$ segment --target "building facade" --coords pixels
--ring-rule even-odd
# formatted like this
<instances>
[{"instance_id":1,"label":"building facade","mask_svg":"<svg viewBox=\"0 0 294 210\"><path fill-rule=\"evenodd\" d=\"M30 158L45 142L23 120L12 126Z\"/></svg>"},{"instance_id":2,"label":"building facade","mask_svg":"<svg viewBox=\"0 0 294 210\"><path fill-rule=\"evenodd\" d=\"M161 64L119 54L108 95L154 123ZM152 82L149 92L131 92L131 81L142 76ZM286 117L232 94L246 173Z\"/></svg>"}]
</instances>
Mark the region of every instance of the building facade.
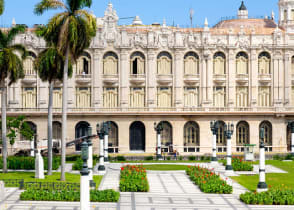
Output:
<instances>
[{"instance_id":1,"label":"building facade","mask_svg":"<svg viewBox=\"0 0 294 210\"><path fill-rule=\"evenodd\" d=\"M119 18L111 3L108 5L103 18L97 18L97 34L89 47L75 64L72 78L68 80L68 141L84 135L88 126L95 128L98 122L111 121L109 142L110 152L117 153L134 153L138 152L155 153L156 145L156 134L153 123L163 122L162 143L165 152L176 150L183 155L211 153L212 144L211 140L210 121L218 120L220 125L217 136L217 152L226 152L226 138L224 134L224 123L229 122L234 123L235 129L232 139L233 152L242 152L246 143L259 145L259 127L265 127L266 152L287 152L290 148L290 132L286 125L288 121L294 119L294 0L279 0L279 20L275 20L274 13L271 17L257 18L248 18L248 11L243 3L239 9L237 17L221 21L213 27L209 27L206 19L204 28L184 28L167 26L165 21L161 24L143 25L138 15L133 21L132 25L118 25ZM24 62L26 77L9 87L7 101L8 115L26 115L30 124L36 131L39 140L47 138L48 85L39 79L33 65L34 59L46 46L45 41L35 36L31 28L27 32L17 37L14 43L22 43L29 49L30 55ZM62 83L55 83L54 88L54 116L53 135L54 139L61 139ZM81 148L77 145L66 150L70 153L77 151Z\"/></svg>"}]
</instances>

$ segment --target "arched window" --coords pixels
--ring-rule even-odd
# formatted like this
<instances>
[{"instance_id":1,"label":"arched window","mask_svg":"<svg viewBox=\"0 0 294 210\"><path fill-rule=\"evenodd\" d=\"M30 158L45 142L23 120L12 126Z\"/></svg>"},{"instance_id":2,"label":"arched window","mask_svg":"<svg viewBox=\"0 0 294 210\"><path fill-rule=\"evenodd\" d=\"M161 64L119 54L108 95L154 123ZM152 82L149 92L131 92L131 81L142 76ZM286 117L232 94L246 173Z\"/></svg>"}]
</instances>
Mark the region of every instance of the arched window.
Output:
<instances>
[{"instance_id":1,"label":"arched window","mask_svg":"<svg viewBox=\"0 0 294 210\"><path fill-rule=\"evenodd\" d=\"M130 63L131 67L131 72L129 73L136 75L144 75L145 73L145 57L143 53L139 52L135 52L131 55L131 59Z\"/></svg>"},{"instance_id":2,"label":"arched window","mask_svg":"<svg viewBox=\"0 0 294 210\"><path fill-rule=\"evenodd\" d=\"M24 74L29 76L30 75L36 75L36 72L34 68L34 61L36 58L36 57L35 53L34 53L30 51L29 50L28 55L24 61L23 62Z\"/></svg>"},{"instance_id":3,"label":"arched window","mask_svg":"<svg viewBox=\"0 0 294 210\"><path fill-rule=\"evenodd\" d=\"M244 52L239 52L236 56L236 66L237 74L248 74L248 55Z\"/></svg>"},{"instance_id":4,"label":"arched window","mask_svg":"<svg viewBox=\"0 0 294 210\"><path fill-rule=\"evenodd\" d=\"M291 152L291 135L292 137L291 128L290 126L287 126L287 132L286 130L287 134L287 151L290 152Z\"/></svg>"},{"instance_id":5,"label":"arched window","mask_svg":"<svg viewBox=\"0 0 294 210\"><path fill-rule=\"evenodd\" d=\"M88 128L90 125L88 122L82 121L78 123L75 128L75 137L78 138L82 137L87 136L88 132ZM80 151L81 149L81 143L76 143L76 151Z\"/></svg>"},{"instance_id":6,"label":"arched window","mask_svg":"<svg viewBox=\"0 0 294 210\"><path fill-rule=\"evenodd\" d=\"M259 74L271 74L271 58L269 54L270 53L264 52L263 52L259 54L258 58L258 62Z\"/></svg>"},{"instance_id":7,"label":"arched window","mask_svg":"<svg viewBox=\"0 0 294 210\"><path fill-rule=\"evenodd\" d=\"M200 146L199 135L199 127L197 123L192 121L188 122L187 122L184 127L184 146Z\"/></svg>"},{"instance_id":8,"label":"arched window","mask_svg":"<svg viewBox=\"0 0 294 210\"><path fill-rule=\"evenodd\" d=\"M62 124L60 122L56 121L54 121L53 124L53 139L56 140L61 140L62 132Z\"/></svg>"},{"instance_id":9,"label":"arched window","mask_svg":"<svg viewBox=\"0 0 294 210\"><path fill-rule=\"evenodd\" d=\"M223 121L218 121L218 128L216 136L216 140L217 146L226 146L226 139L224 130L225 124Z\"/></svg>"},{"instance_id":10,"label":"arched window","mask_svg":"<svg viewBox=\"0 0 294 210\"><path fill-rule=\"evenodd\" d=\"M162 123L163 131L162 129L161 136L161 141L162 145L167 146L168 146L172 145L173 141L172 140L172 127L170 123L166 121L163 121L159 123Z\"/></svg>"},{"instance_id":11,"label":"arched window","mask_svg":"<svg viewBox=\"0 0 294 210\"><path fill-rule=\"evenodd\" d=\"M118 56L113 52L107 52L103 57L103 69L104 75L117 75L118 73Z\"/></svg>"},{"instance_id":12,"label":"arched window","mask_svg":"<svg viewBox=\"0 0 294 210\"><path fill-rule=\"evenodd\" d=\"M249 124L247 122L243 121L242 121L238 123L236 129L236 142L237 146L244 146L244 144L249 144L250 142L249 128Z\"/></svg>"},{"instance_id":13,"label":"arched window","mask_svg":"<svg viewBox=\"0 0 294 210\"><path fill-rule=\"evenodd\" d=\"M110 126L108 140L108 146L111 147L118 147L119 143L118 145L118 127L116 123L111 121L109 123Z\"/></svg>"},{"instance_id":14,"label":"arched window","mask_svg":"<svg viewBox=\"0 0 294 210\"><path fill-rule=\"evenodd\" d=\"M168 75L172 74L172 56L167 52L161 52L157 57L157 74L162 75Z\"/></svg>"},{"instance_id":15,"label":"arched window","mask_svg":"<svg viewBox=\"0 0 294 210\"><path fill-rule=\"evenodd\" d=\"M266 146L272 146L272 124L268 121L264 121L260 124L259 128L264 128L264 142ZM261 141L261 138L260 139Z\"/></svg>"},{"instance_id":16,"label":"arched window","mask_svg":"<svg viewBox=\"0 0 294 210\"><path fill-rule=\"evenodd\" d=\"M226 58L224 54L225 53L219 52L218 52L214 54L213 58L214 60L213 59L213 64L214 74L218 75L222 75L226 74Z\"/></svg>"},{"instance_id":17,"label":"arched window","mask_svg":"<svg viewBox=\"0 0 294 210\"><path fill-rule=\"evenodd\" d=\"M77 61L76 65L74 66L76 74L77 75L86 75L91 74L91 56L86 52L84 52Z\"/></svg>"},{"instance_id":18,"label":"arched window","mask_svg":"<svg viewBox=\"0 0 294 210\"><path fill-rule=\"evenodd\" d=\"M184 71L185 75L195 75L199 74L199 56L194 52L188 52L184 57Z\"/></svg>"},{"instance_id":19,"label":"arched window","mask_svg":"<svg viewBox=\"0 0 294 210\"><path fill-rule=\"evenodd\" d=\"M30 121L28 121L26 122L29 127L30 127L33 132L34 137L33 138L35 141L37 137L37 135L36 137L37 133L37 125L34 123ZM20 139L23 140L29 140L24 137L24 136L20 135Z\"/></svg>"},{"instance_id":20,"label":"arched window","mask_svg":"<svg viewBox=\"0 0 294 210\"><path fill-rule=\"evenodd\" d=\"M291 74L294 75L294 56L292 56L291 61Z\"/></svg>"}]
</instances>

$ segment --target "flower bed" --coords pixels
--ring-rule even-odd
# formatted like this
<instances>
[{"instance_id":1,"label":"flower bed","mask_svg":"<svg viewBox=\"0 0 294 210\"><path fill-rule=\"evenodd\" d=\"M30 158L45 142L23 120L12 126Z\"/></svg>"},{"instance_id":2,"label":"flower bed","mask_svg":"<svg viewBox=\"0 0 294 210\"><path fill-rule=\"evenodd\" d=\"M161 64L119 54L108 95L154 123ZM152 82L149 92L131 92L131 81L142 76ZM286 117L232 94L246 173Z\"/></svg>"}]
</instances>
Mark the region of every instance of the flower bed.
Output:
<instances>
[{"instance_id":1,"label":"flower bed","mask_svg":"<svg viewBox=\"0 0 294 210\"><path fill-rule=\"evenodd\" d=\"M243 194L240 195L240 200L247 204L258 205L294 205L294 191L293 189L281 188L278 188L274 189L269 189L269 191L265 192L258 193L254 192L247 192Z\"/></svg>"},{"instance_id":2,"label":"flower bed","mask_svg":"<svg viewBox=\"0 0 294 210\"><path fill-rule=\"evenodd\" d=\"M233 157L232 160L232 166L234 171L253 171L253 167L252 164L243 160L243 157ZM224 164L222 165L226 165L226 160L224 159L220 161Z\"/></svg>"},{"instance_id":3,"label":"flower bed","mask_svg":"<svg viewBox=\"0 0 294 210\"><path fill-rule=\"evenodd\" d=\"M186 172L190 177L190 178L195 184L199 186L200 190L205 193L229 194L230 194L234 191L233 190L232 186L228 185L225 180L222 180L219 175L216 174L211 170L197 166L192 167L188 166L187 170L186 168Z\"/></svg>"},{"instance_id":4,"label":"flower bed","mask_svg":"<svg viewBox=\"0 0 294 210\"><path fill-rule=\"evenodd\" d=\"M149 186L146 174L146 171L141 164L141 166L130 165L126 165L128 166L121 167L120 180L120 191L123 192L148 192L149 190Z\"/></svg>"},{"instance_id":5,"label":"flower bed","mask_svg":"<svg viewBox=\"0 0 294 210\"><path fill-rule=\"evenodd\" d=\"M23 192L22 192L20 196L20 200L39 201L80 201L80 191L64 190L39 190L29 189ZM120 195L120 193L113 190L106 190L102 191L92 190L90 192L90 201L93 202L118 202Z\"/></svg>"}]
</instances>

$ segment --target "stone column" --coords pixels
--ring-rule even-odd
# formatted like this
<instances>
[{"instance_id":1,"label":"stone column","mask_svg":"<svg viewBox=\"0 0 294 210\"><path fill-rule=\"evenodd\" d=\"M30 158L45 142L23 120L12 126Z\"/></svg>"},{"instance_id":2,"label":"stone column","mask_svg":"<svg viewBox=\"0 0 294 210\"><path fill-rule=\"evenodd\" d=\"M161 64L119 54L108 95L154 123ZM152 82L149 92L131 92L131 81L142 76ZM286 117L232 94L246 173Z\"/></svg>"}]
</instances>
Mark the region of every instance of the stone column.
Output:
<instances>
[{"instance_id":1,"label":"stone column","mask_svg":"<svg viewBox=\"0 0 294 210\"><path fill-rule=\"evenodd\" d=\"M257 99L258 101L258 61L257 57L256 50L252 50L251 52L250 59L251 68L249 69L251 70L249 73L249 94L251 94L251 98L249 99L251 102L251 107L256 107L258 102ZM250 90L251 88L251 92Z\"/></svg>"},{"instance_id":2,"label":"stone column","mask_svg":"<svg viewBox=\"0 0 294 210\"><path fill-rule=\"evenodd\" d=\"M129 88L129 83L128 79L129 75L129 70L128 72L129 65L128 52L124 50L122 50L120 56L120 94L120 107L123 108L128 108L128 104Z\"/></svg>"},{"instance_id":3,"label":"stone column","mask_svg":"<svg viewBox=\"0 0 294 210\"><path fill-rule=\"evenodd\" d=\"M290 57L289 53L286 53L284 59L284 91L284 96L285 104L287 104L289 106L291 103L291 85L291 81L292 75L290 61Z\"/></svg>"},{"instance_id":4,"label":"stone column","mask_svg":"<svg viewBox=\"0 0 294 210\"><path fill-rule=\"evenodd\" d=\"M149 51L148 54L147 58L148 60L146 72L147 73L146 77L147 75L147 104L148 108L152 108L151 109L156 107L156 79L157 69L156 60L156 56L154 51Z\"/></svg>"},{"instance_id":5,"label":"stone column","mask_svg":"<svg viewBox=\"0 0 294 210\"><path fill-rule=\"evenodd\" d=\"M200 67L201 65L200 72L200 90L201 94L200 103L203 107L203 103L207 100L206 95L207 82L206 79L206 68L207 64L206 66L207 61L204 55L203 57L200 61Z\"/></svg>"},{"instance_id":6,"label":"stone column","mask_svg":"<svg viewBox=\"0 0 294 210\"><path fill-rule=\"evenodd\" d=\"M175 53L174 68L175 71L173 72L174 78L175 103L175 107L178 109L183 107L183 74L184 76L183 67L183 57L182 52L177 50Z\"/></svg>"},{"instance_id":7,"label":"stone column","mask_svg":"<svg viewBox=\"0 0 294 210\"><path fill-rule=\"evenodd\" d=\"M102 78L103 72L102 55L100 51L99 50L95 50L93 58L94 58L92 72L92 76L93 98L93 102L94 108L102 108L103 106L103 82Z\"/></svg>"},{"instance_id":8,"label":"stone column","mask_svg":"<svg viewBox=\"0 0 294 210\"><path fill-rule=\"evenodd\" d=\"M236 72L235 55L233 50L230 50L229 53L228 62L227 79L227 88L226 93L228 101L228 106L229 108L233 108L235 107L236 89L236 80L235 82Z\"/></svg>"},{"instance_id":9,"label":"stone column","mask_svg":"<svg viewBox=\"0 0 294 210\"><path fill-rule=\"evenodd\" d=\"M279 100L279 80L283 78L279 78L279 70L280 72L279 65L279 60L276 54L273 59L273 68L271 74L272 72L273 88L273 100L274 104L272 104L276 107L278 107L280 105Z\"/></svg>"}]
</instances>

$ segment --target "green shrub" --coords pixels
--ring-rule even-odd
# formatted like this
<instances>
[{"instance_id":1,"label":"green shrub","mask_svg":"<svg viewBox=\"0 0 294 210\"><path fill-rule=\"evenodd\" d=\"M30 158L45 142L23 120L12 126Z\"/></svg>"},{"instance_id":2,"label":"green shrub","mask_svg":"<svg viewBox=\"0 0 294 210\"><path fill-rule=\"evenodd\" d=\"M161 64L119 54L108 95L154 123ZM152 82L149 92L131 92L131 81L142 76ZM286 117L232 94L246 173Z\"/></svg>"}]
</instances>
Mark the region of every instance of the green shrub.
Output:
<instances>
[{"instance_id":1,"label":"green shrub","mask_svg":"<svg viewBox=\"0 0 294 210\"><path fill-rule=\"evenodd\" d=\"M120 179L120 183L119 187L121 192L148 192L149 190L149 186L146 174L146 171L141 164L141 166L130 165L126 165L128 166L121 167Z\"/></svg>"},{"instance_id":2,"label":"green shrub","mask_svg":"<svg viewBox=\"0 0 294 210\"><path fill-rule=\"evenodd\" d=\"M81 155L68 155L70 156L66 156L66 161L72 161L72 162L77 160L78 159L82 158L81 157Z\"/></svg>"},{"instance_id":3,"label":"green shrub","mask_svg":"<svg viewBox=\"0 0 294 210\"><path fill-rule=\"evenodd\" d=\"M177 158L181 161L184 159L182 158L184 157L180 156Z\"/></svg>"},{"instance_id":4,"label":"green shrub","mask_svg":"<svg viewBox=\"0 0 294 210\"><path fill-rule=\"evenodd\" d=\"M126 161L126 158L123 156L117 156L117 161Z\"/></svg>"},{"instance_id":5,"label":"green shrub","mask_svg":"<svg viewBox=\"0 0 294 210\"><path fill-rule=\"evenodd\" d=\"M75 162L72 167L72 170L81 170L82 169L83 161L81 158L78 158ZM93 158L93 168L95 166L97 162L96 159Z\"/></svg>"},{"instance_id":6,"label":"green shrub","mask_svg":"<svg viewBox=\"0 0 294 210\"><path fill-rule=\"evenodd\" d=\"M205 193L211 193L226 194L230 194L234 191L233 190L232 186L228 185L225 180L222 180L219 175L215 174L212 170L207 170L209 169L193 166L195 167L188 166L186 170L187 176L188 174L190 178L195 184L199 186L200 190Z\"/></svg>"},{"instance_id":7,"label":"green shrub","mask_svg":"<svg viewBox=\"0 0 294 210\"><path fill-rule=\"evenodd\" d=\"M232 166L234 171L253 171L253 167L251 163L244 161L243 162L243 157L233 157L232 160ZM226 165L226 161L227 162L224 158L224 160L220 160L221 163L223 163L223 165Z\"/></svg>"},{"instance_id":8,"label":"green shrub","mask_svg":"<svg viewBox=\"0 0 294 210\"><path fill-rule=\"evenodd\" d=\"M277 188L273 189L268 190L270 191L258 193L254 192L247 192L243 194L240 195L240 200L247 204L260 205L294 205L294 190L292 189L280 188Z\"/></svg>"},{"instance_id":9,"label":"green shrub","mask_svg":"<svg viewBox=\"0 0 294 210\"><path fill-rule=\"evenodd\" d=\"M190 156L188 157L189 161L195 161L196 159L196 157L194 156Z\"/></svg>"},{"instance_id":10,"label":"green shrub","mask_svg":"<svg viewBox=\"0 0 294 210\"><path fill-rule=\"evenodd\" d=\"M273 158L273 160L283 160L283 157L279 155L274 155Z\"/></svg>"},{"instance_id":11,"label":"green shrub","mask_svg":"<svg viewBox=\"0 0 294 210\"><path fill-rule=\"evenodd\" d=\"M11 156L7 158L7 165L8 169L17 170L34 170L35 168L35 158L33 157L17 157ZM52 166L53 170L57 170L59 168L60 162L60 157L54 157L52 162ZM48 161L47 157L44 157L44 169L47 170L48 168ZM0 159L0 166L1 170L3 166L3 161L1 157Z\"/></svg>"},{"instance_id":12,"label":"green shrub","mask_svg":"<svg viewBox=\"0 0 294 210\"><path fill-rule=\"evenodd\" d=\"M284 159L287 160L293 160L293 156L291 154L287 154Z\"/></svg>"},{"instance_id":13,"label":"green shrub","mask_svg":"<svg viewBox=\"0 0 294 210\"><path fill-rule=\"evenodd\" d=\"M22 192L20 196L20 200L33 201L80 201L80 193L79 191L59 190L61 191L55 190L37 190L29 189L23 192ZM91 202L118 202L120 195L120 193L113 190L107 190L101 191L91 190L90 193L90 198Z\"/></svg>"},{"instance_id":14,"label":"green shrub","mask_svg":"<svg viewBox=\"0 0 294 210\"><path fill-rule=\"evenodd\" d=\"M169 156L167 156L167 160L171 160L171 157Z\"/></svg>"},{"instance_id":15,"label":"green shrub","mask_svg":"<svg viewBox=\"0 0 294 210\"><path fill-rule=\"evenodd\" d=\"M152 161L153 160L153 156L148 156L143 159L147 161Z\"/></svg>"}]
</instances>

